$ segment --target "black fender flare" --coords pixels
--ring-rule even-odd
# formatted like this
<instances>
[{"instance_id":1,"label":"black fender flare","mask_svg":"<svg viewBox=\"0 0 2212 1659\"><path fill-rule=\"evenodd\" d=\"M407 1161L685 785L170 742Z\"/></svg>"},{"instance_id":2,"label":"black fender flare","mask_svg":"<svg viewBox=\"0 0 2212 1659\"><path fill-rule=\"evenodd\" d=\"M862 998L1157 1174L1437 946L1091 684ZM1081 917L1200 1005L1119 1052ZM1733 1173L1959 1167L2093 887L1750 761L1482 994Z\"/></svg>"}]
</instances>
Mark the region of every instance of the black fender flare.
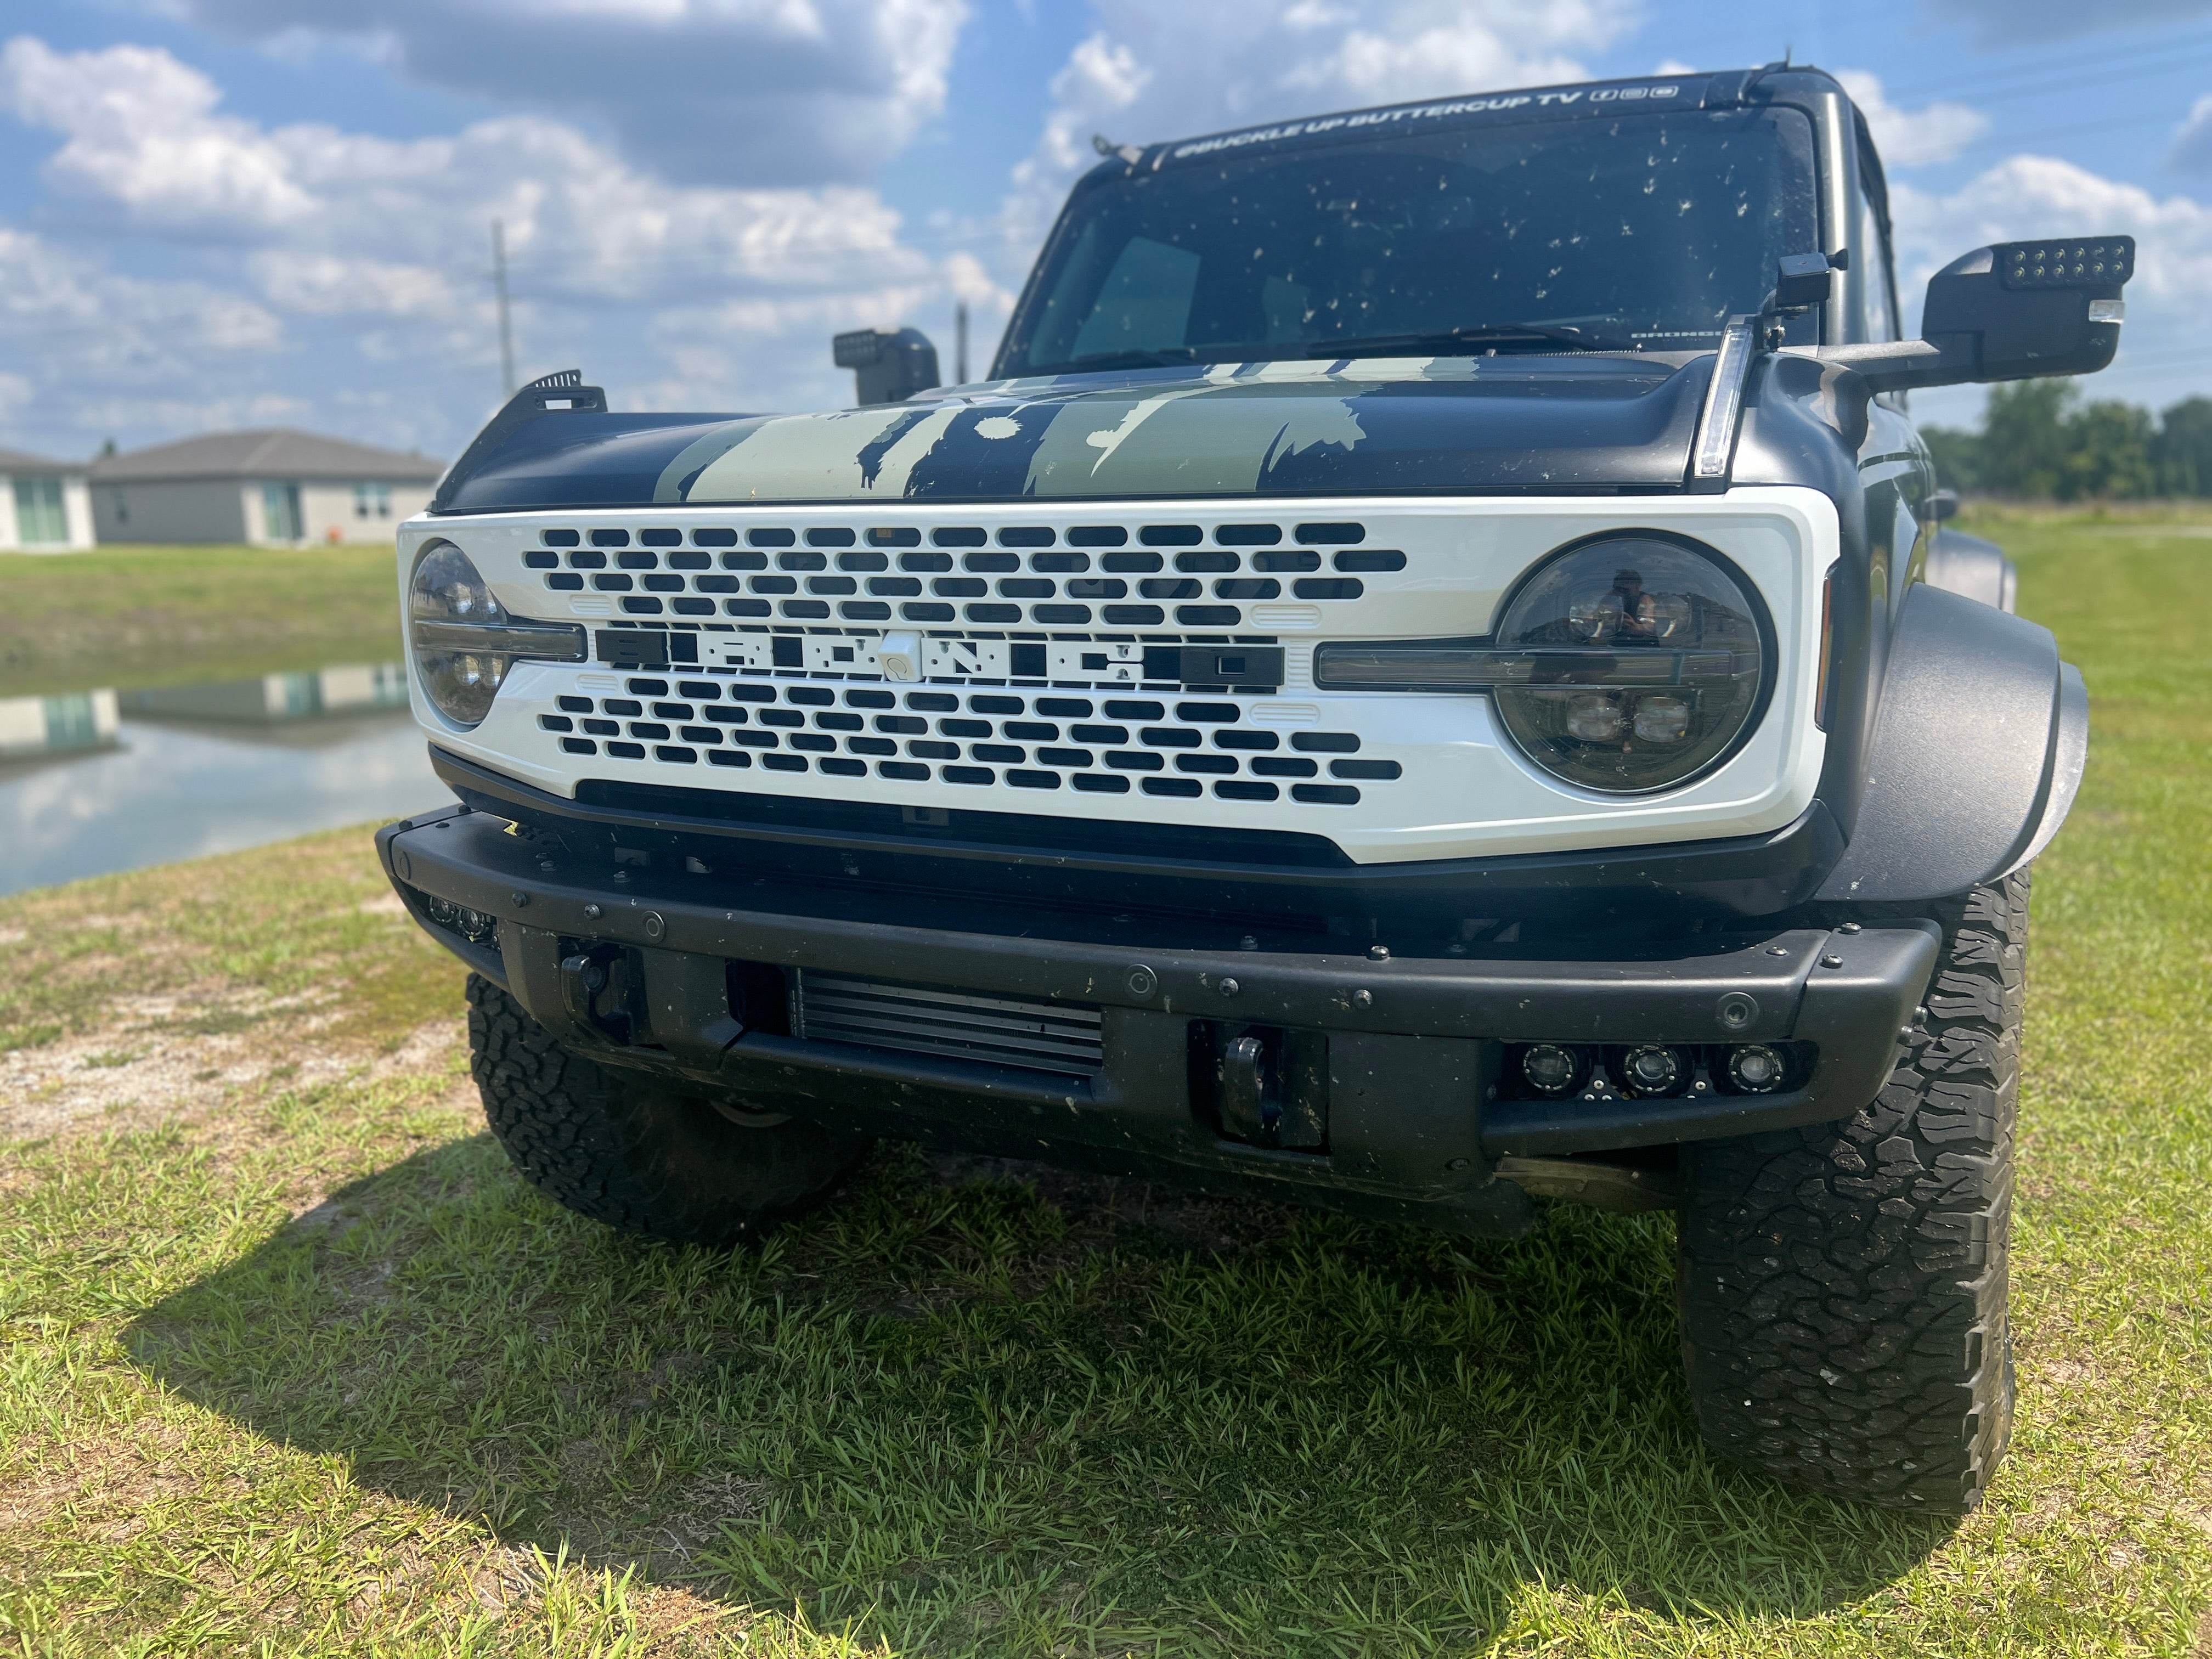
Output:
<instances>
[{"instance_id":1,"label":"black fender flare","mask_svg":"<svg viewBox=\"0 0 2212 1659\"><path fill-rule=\"evenodd\" d=\"M1918 901L1946 896L1998 878L2037 856L2057 832L2071 805L2086 763L2088 720L2086 688L2077 668L2062 662L2050 630L1986 604L1921 582L1908 591L1893 637L1870 743L1860 808L1845 852L1815 896L1822 901Z\"/></svg>"}]
</instances>

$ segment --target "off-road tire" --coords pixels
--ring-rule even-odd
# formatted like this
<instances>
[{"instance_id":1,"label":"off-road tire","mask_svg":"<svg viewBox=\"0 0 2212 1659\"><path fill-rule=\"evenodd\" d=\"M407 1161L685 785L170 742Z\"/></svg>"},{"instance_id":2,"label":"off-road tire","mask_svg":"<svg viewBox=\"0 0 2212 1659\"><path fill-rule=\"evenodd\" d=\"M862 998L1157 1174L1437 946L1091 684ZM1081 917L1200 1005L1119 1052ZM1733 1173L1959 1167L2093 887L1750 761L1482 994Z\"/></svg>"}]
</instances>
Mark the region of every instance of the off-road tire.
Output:
<instances>
[{"instance_id":1,"label":"off-road tire","mask_svg":"<svg viewBox=\"0 0 2212 1659\"><path fill-rule=\"evenodd\" d=\"M2008 1257L2029 878L2023 871L1936 908L1945 934L1923 1023L1900 1042L1891 1078L1876 1101L1847 1121L1702 1143L1686 1149L1686 1199L1679 1230L1678 1268L1686 1370L1702 1433L1717 1452L1790 1482L1845 1498L1932 1513L1960 1513L1978 1504L2006 1448L2014 1399L2008 1315Z\"/></svg>"},{"instance_id":2,"label":"off-road tire","mask_svg":"<svg viewBox=\"0 0 2212 1659\"><path fill-rule=\"evenodd\" d=\"M746 1127L726 1117L708 1097L660 1084L647 1075L599 1065L561 1046L507 992L473 974L467 982L472 1070L490 1127L522 1176L544 1194L589 1218L623 1231L671 1241L724 1246L758 1235L823 1196L867 1150L867 1137L792 1118L769 1127Z\"/></svg>"}]
</instances>

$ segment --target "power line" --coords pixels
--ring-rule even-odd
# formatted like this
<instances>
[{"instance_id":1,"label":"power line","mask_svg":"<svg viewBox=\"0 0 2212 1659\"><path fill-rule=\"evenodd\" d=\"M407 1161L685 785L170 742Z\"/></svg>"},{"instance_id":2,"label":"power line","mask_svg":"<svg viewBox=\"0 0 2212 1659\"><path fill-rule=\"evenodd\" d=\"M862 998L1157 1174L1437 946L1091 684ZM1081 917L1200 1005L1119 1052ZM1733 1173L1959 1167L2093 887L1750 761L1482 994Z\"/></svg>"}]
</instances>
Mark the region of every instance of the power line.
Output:
<instances>
[{"instance_id":1,"label":"power line","mask_svg":"<svg viewBox=\"0 0 2212 1659\"><path fill-rule=\"evenodd\" d=\"M2081 84L2080 76L2084 70L2100 70L2138 63L2172 64L2177 49L2212 46L2212 38L2199 35L2178 40L2168 38L2154 46L2136 45L2067 52L2063 58L2033 60L2008 66L1976 70L1971 78L1955 73L1940 78L1884 83L1884 91L1891 94L1978 96L1986 100L1995 90L2015 88L2021 82L2051 81L2058 85Z\"/></svg>"}]
</instances>

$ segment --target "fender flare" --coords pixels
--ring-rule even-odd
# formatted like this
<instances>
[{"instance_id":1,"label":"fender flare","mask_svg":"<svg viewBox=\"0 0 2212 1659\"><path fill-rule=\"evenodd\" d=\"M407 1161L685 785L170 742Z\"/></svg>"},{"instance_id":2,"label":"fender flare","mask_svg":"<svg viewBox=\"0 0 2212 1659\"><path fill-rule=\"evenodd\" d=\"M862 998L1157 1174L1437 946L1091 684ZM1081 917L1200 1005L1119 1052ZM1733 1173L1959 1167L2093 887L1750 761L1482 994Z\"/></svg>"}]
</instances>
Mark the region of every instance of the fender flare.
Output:
<instances>
[{"instance_id":1,"label":"fender flare","mask_svg":"<svg viewBox=\"0 0 2212 1659\"><path fill-rule=\"evenodd\" d=\"M1992 606L1922 582L1908 591L1893 641L1869 746L1862 803L1845 852L1815 896L1823 901L1919 901L1947 896L1999 878L2037 856L2058 830L2075 795L2086 763L2088 717L2086 689L2078 670L2061 661L2049 630Z\"/></svg>"},{"instance_id":2,"label":"fender flare","mask_svg":"<svg viewBox=\"0 0 2212 1659\"><path fill-rule=\"evenodd\" d=\"M1924 562L1924 580L1929 585L1972 598L2009 613L2015 610L2016 569L1997 544L1943 526L1934 536Z\"/></svg>"}]
</instances>

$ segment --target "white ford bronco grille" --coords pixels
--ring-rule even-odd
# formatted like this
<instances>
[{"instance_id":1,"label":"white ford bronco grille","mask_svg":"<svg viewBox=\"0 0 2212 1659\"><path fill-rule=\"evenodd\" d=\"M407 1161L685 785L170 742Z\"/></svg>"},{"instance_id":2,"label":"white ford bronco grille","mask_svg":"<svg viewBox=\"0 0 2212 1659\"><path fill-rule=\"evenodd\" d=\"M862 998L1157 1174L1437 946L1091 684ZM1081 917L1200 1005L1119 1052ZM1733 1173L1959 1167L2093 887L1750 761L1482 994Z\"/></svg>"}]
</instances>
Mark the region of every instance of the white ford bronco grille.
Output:
<instances>
[{"instance_id":1,"label":"white ford bronco grille","mask_svg":"<svg viewBox=\"0 0 2212 1659\"><path fill-rule=\"evenodd\" d=\"M583 625L590 661L518 663L482 724L456 730L417 696L416 714L439 745L560 795L596 781L836 800L1321 834L1361 862L1682 839L1780 829L1810 803L1821 748L1811 716L1821 577L1836 544L1832 508L1812 491L1769 489L1713 498L1205 503L986 507L902 503L798 508L684 507L424 517L403 527L402 580L420 548L450 540L478 567L511 616ZM1481 696L1319 689L1312 668L1321 642L1483 636L1515 581L1547 554L1579 537L1658 529L1717 546L1759 585L1780 641L1779 682L1760 729L1715 773L1650 798L1600 798L1561 784L1518 754Z\"/></svg>"}]
</instances>

